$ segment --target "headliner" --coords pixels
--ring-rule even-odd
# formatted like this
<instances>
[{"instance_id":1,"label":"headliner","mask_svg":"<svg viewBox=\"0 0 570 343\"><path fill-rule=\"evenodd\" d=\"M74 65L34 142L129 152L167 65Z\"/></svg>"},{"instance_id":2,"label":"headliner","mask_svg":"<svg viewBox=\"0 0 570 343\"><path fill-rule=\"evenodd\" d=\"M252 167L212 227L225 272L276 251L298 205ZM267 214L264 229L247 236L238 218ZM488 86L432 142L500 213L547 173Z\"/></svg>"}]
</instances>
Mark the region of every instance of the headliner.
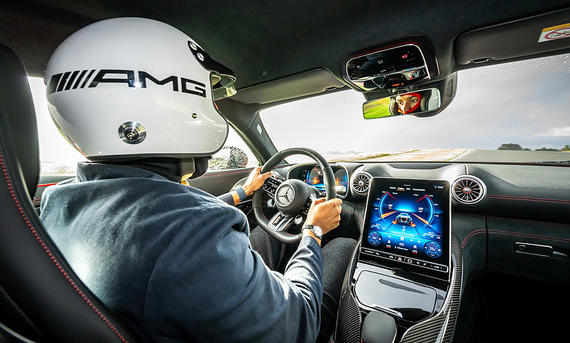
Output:
<instances>
[{"instance_id":1,"label":"headliner","mask_svg":"<svg viewBox=\"0 0 570 343\"><path fill-rule=\"evenodd\" d=\"M385 1L306 1L295 4L291 2L197 1L132 1L78 1L70 0L56 1L41 0L25 3L0 5L0 42L9 46L19 54L31 75L41 76L51 53L63 39L82 26L101 19L122 16L137 16L151 18L171 24L185 32L203 46L210 55L236 72L238 88L243 88L316 68L325 68L341 79L341 62L344 57L360 50L408 37L419 35L427 37L433 44L441 73L445 75L457 69L453 54L453 43L459 34L478 28L509 21L563 8L569 5L568 1L558 0L540 1L530 0L508 1L478 0L389 2Z\"/></svg>"}]
</instances>

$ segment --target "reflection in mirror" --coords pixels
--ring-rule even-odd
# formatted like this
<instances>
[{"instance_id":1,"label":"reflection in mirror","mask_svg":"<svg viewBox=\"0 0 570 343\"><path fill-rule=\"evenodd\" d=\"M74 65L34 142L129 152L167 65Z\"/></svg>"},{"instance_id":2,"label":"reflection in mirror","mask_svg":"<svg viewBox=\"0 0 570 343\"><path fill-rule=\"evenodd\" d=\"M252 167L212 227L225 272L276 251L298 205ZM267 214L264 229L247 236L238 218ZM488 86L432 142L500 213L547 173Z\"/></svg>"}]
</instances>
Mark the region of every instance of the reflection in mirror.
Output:
<instances>
[{"instance_id":1,"label":"reflection in mirror","mask_svg":"<svg viewBox=\"0 0 570 343\"><path fill-rule=\"evenodd\" d=\"M363 111L364 119L375 119L409 114L414 115L428 112L435 111L441 107L440 91L436 88L421 90L407 93L403 93L387 97L368 101L363 104Z\"/></svg>"}]
</instances>

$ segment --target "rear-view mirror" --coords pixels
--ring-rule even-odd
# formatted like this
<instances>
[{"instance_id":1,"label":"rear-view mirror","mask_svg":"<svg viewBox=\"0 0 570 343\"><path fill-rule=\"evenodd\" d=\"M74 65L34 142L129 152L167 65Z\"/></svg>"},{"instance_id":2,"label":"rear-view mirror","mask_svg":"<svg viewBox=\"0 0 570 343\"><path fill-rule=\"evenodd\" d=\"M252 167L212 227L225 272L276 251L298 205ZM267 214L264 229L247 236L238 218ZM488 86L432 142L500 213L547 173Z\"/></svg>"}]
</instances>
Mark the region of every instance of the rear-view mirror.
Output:
<instances>
[{"instance_id":1,"label":"rear-view mirror","mask_svg":"<svg viewBox=\"0 0 570 343\"><path fill-rule=\"evenodd\" d=\"M404 115L415 115L438 110L441 106L441 99L439 90L436 88L429 88L431 89L420 90L412 92L404 93L368 101L363 104L363 113L364 119L373 119L390 117Z\"/></svg>"}]
</instances>

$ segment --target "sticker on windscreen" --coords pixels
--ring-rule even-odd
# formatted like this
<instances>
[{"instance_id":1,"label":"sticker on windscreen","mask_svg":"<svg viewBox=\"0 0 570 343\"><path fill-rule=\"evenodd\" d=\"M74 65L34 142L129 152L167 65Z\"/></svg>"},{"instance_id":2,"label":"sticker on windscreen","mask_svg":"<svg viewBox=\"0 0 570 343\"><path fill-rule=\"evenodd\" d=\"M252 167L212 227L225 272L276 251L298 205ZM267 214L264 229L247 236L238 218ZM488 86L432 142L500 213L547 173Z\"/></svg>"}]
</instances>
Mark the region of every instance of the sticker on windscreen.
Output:
<instances>
[{"instance_id":1,"label":"sticker on windscreen","mask_svg":"<svg viewBox=\"0 0 570 343\"><path fill-rule=\"evenodd\" d=\"M544 28L541 33L538 42L546 42L570 37L570 23L560 25L551 27Z\"/></svg>"}]
</instances>

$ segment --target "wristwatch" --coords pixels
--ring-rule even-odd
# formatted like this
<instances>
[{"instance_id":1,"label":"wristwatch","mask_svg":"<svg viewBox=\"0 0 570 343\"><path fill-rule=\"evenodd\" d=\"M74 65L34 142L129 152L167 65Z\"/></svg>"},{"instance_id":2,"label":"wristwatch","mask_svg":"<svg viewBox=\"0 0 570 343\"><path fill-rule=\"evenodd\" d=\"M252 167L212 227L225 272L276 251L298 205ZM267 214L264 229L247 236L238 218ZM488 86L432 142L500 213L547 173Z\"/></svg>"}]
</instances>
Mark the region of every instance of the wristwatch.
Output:
<instances>
[{"instance_id":1,"label":"wristwatch","mask_svg":"<svg viewBox=\"0 0 570 343\"><path fill-rule=\"evenodd\" d=\"M312 232L318 239L322 240L322 235L323 235L321 227L320 227L316 225L304 225L302 228L303 230L307 229L312 231Z\"/></svg>"}]
</instances>

